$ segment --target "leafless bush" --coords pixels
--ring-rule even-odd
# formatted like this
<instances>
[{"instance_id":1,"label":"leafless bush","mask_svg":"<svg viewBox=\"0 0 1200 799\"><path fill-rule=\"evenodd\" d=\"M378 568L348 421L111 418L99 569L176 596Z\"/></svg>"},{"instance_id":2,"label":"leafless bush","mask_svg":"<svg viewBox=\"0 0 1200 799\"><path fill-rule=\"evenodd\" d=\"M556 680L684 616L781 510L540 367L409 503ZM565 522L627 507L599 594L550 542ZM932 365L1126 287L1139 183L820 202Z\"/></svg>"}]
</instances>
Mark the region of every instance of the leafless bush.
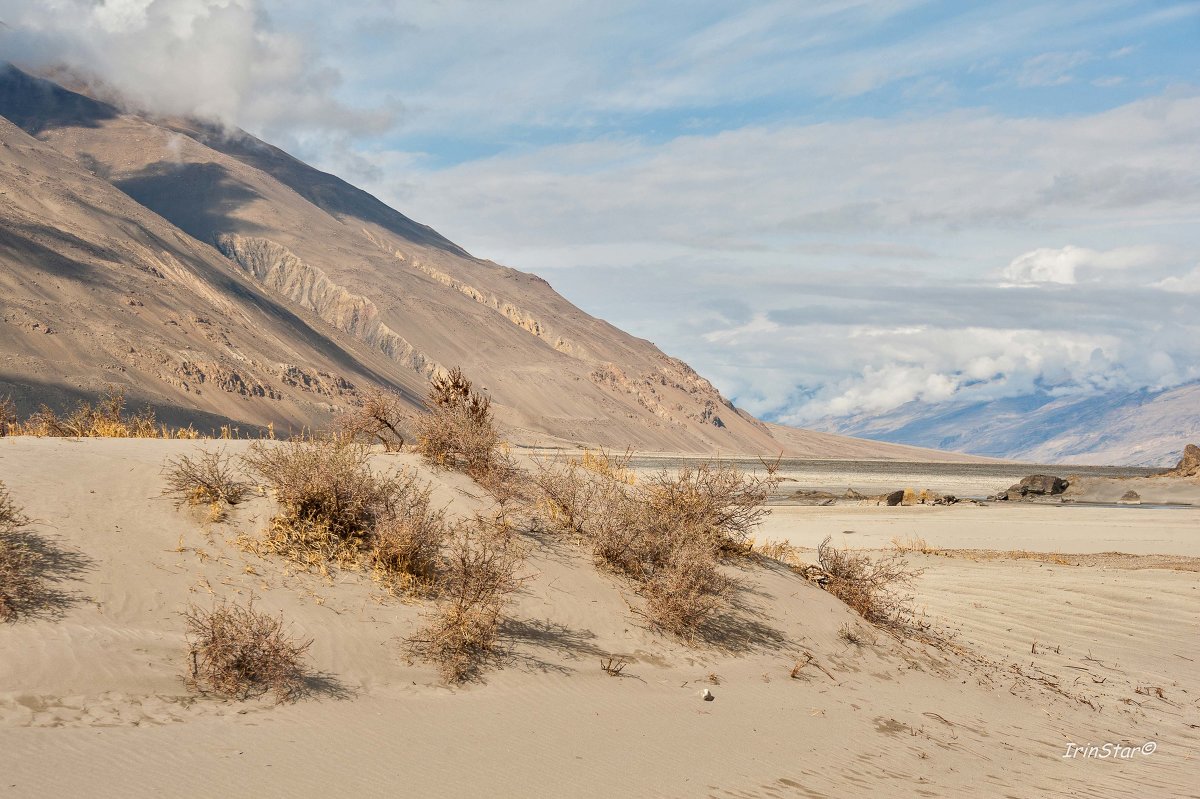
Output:
<instances>
[{"instance_id":1,"label":"leafless bush","mask_svg":"<svg viewBox=\"0 0 1200 799\"><path fill-rule=\"evenodd\" d=\"M292 440L275 445L254 443L244 459L250 468L268 484L282 508L270 522L265 541L256 543L258 551L281 555L310 568L326 572L330 564L345 568L366 568L393 593L425 587L434 577L438 555L448 534L444 514L432 506L431 489L409 471L393 476L376 475L369 467L370 452L366 446L346 440Z\"/></svg>"},{"instance_id":2,"label":"leafless bush","mask_svg":"<svg viewBox=\"0 0 1200 799\"><path fill-rule=\"evenodd\" d=\"M459 368L455 367L447 375L434 377L427 399L430 412L419 417L416 423L417 447L423 456L436 466L460 470L477 479L485 478L501 466L503 461L502 442L491 411L489 398L477 391Z\"/></svg>"},{"instance_id":3,"label":"leafless bush","mask_svg":"<svg viewBox=\"0 0 1200 799\"><path fill-rule=\"evenodd\" d=\"M450 533L443 510L433 507L431 486L420 484L415 474L407 472L388 483L388 508L373 530L368 558L376 579L395 593L425 589L432 585L437 577L441 554Z\"/></svg>"},{"instance_id":4,"label":"leafless bush","mask_svg":"<svg viewBox=\"0 0 1200 799\"><path fill-rule=\"evenodd\" d=\"M18 533L30 520L12 499L4 483L0 481L0 622L6 622L14 619L42 593L41 581L37 573L35 556L28 548Z\"/></svg>"},{"instance_id":5,"label":"leafless bush","mask_svg":"<svg viewBox=\"0 0 1200 799\"><path fill-rule=\"evenodd\" d=\"M784 540L765 540L761 543L755 542L751 543L751 549L764 557L778 561L790 567L798 568L803 565L800 555L800 550L788 541Z\"/></svg>"},{"instance_id":6,"label":"leafless bush","mask_svg":"<svg viewBox=\"0 0 1200 799\"><path fill-rule=\"evenodd\" d=\"M646 615L653 626L689 641L701 633L706 622L725 605L733 584L719 569L722 556L749 550L749 533L766 513L764 503L776 481L772 470L765 475L745 474L730 464L708 463L686 468L674 476L665 471L640 482L628 468L629 452L618 458L602 451L563 462L540 464L532 479L541 496L541 508L550 527L589 544L598 566L633 579L646 599Z\"/></svg>"},{"instance_id":7,"label":"leafless bush","mask_svg":"<svg viewBox=\"0 0 1200 799\"><path fill-rule=\"evenodd\" d=\"M624 659L611 657L600 660L600 666L603 671L610 676L617 677L622 676L623 669L628 666L628 662Z\"/></svg>"},{"instance_id":8,"label":"leafless bush","mask_svg":"<svg viewBox=\"0 0 1200 799\"><path fill-rule=\"evenodd\" d=\"M433 611L426 616L426 624L407 641L415 653L436 665L447 682L460 683L477 677L482 668L500 655L500 626L504 608L522 580L517 573L523 554L507 523L501 519L475 518L458 526L449 546L441 586L441 599Z\"/></svg>"},{"instance_id":9,"label":"leafless bush","mask_svg":"<svg viewBox=\"0 0 1200 799\"><path fill-rule=\"evenodd\" d=\"M312 640L298 641L286 631L282 616L273 616L256 610L252 599L244 606L226 601L219 602L210 611L190 604L184 615L187 627L188 654L191 668L189 685L199 691L243 700L272 691L279 702L294 699L304 687L306 674L305 655Z\"/></svg>"},{"instance_id":10,"label":"leafless bush","mask_svg":"<svg viewBox=\"0 0 1200 799\"><path fill-rule=\"evenodd\" d=\"M671 520L672 524L698 531L724 553L746 551L750 533L770 511L764 505L778 481L773 470L764 475L744 472L734 464L717 461L686 467L675 475L663 471L651 477L639 492L649 514Z\"/></svg>"},{"instance_id":11,"label":"leafless bush","mask_svg":"<svg viewBox=\"0 0 1200 799\"><path fill-rule=\"evenodd\" d=\"M827 536L818 547L819 565L829 578L824 587L855 610L866 620L881 627L901 630L912 623L912 597L907 590L922 570L912 568L900 552L893 552L873 559L862 553L840 550L831 545L831 537Z\"/></svg>"},{"instance_id":12,"label":"leafless bush","mask_svg":"<svg viewBox=\"0 0 1200 799\"><path fill-rule=\"evenodd\" d=\"M860 646L867 642L858 626L852 627L847 623L843 623L838 632L839 638L849 644Z\"/></svg>"},{"instance_id":13,"label":"leafless bush","mask_svg":"<svg viewBox=\"0 0 1200 799\"><path fill-rule=\"evenodd\" d=\"M358 443L320 439L294 439L280 444L254 443L243 458L247 466L265 482L282 506L282 513L275 518L285 527L298 529L322 528L335 538L348 540L366 535L386 509L388 485L369 469L370 451Z\"/></svg>"},{"instance_id":14,"label":"leafless bush","mask_svg":"<svg viewBox=\"0 0 1200 799\"><path fill-rule=\"evenodd\" d=\"M9 395L0 397L0 437L6 436L10 433L10 429L16 426L19 420L17 409L15 403Z\"/></svg>"},{"instance_id":15,"label":"leafless bush","mask_svg":"<svg viewBox=\"0 0 1200 799\"><path fill-rule=\"evenodd\" d=\"M560 531L585 538L595 538L596 527L604 522L604 513L624 503L637 479L628 467L632 455L628 451L619 457L600 449L596 452L586 451L579 457L547 463L538 463L532 480L540 499L541 509L552 526Z\"/></svg>"},{"instance_id":16,"label":"leafless bush","mask_svg":"<svg viewBox=\"0 0 1200 799\"><path fill-rule=\"evenodd\" d=\"M402 397L394 392L373 388L365 391L360 405L340 417L339 424L341 434L351 440L382 443L386 451L400 451L412 437L407 431L413 427L414 421Z\"/></svg>"},{"instance_id":17,"label":"leafless bush","mask_svg":"<svg viewBox=\"0 0 1200 799\"><path fill-rule=\"evenodd\" d=\"M708 619L723 607L733 586L733 582L719 571L717 555L702 538L673 545L664 567L656 569L644 586L647 617L654 627L688 641L695 639Z\"/></svg>"},{"instance_id":18,"label":"leafless bush","mask_svg":"<svg viewBox=\"0 0 1200 799\"><path fill-rule=\"evenodd\" d=\"M193 428L169 428L157 422L155 411L148 407L131 415L125 413L126 397L123 389L110 386L95 405L86 401L80 401L70 413L61 414L44 404L24 422L11 421L5 427L10 435L29 435L43 437L167 438L194 439L200 436Z\"/></svg>"},{"instance_id":19,"label":"leafless bush","mask_svg":"<svg viewBox=\"0 0 1200 799\"><path fill-rule=\"evenodd\" d=\"M195 506L208 505L213 508L214 515L219 515L223 505L233 506L243 501L250 492L249 484L237 478L233 463L233 458L223 451L201 450L195 457L184 455L166 460L164 467L165 483L164 494L175 497L178 502Z\"/></svg>"}]
</instances>

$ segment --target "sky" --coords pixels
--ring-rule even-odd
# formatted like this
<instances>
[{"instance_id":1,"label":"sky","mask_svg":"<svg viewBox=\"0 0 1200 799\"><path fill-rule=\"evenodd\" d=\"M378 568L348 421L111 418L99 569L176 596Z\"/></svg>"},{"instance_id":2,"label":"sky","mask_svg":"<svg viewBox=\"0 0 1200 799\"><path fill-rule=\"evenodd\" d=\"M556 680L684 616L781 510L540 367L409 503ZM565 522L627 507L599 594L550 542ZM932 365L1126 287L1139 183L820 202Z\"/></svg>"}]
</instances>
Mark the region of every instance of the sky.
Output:
<instances>
[{"instance_id":1,"label":"sky","mask_svg":"<svg viewBox=\"0 0 1200 799\"><path fill-rule=\"evenodd\" d=\"M89 69L145 110L206 116L250 131L364 188L478 255L543 276L570 301L690 362L742 408L790 424L882 413L904 404L978 401L1041 392L1059 395L1166 388L1200 376L1200 2L955 2L824 0L780 2L509 0L317 2L313 0L0 0L0 57L35 66L61 63Z\"/></svg>"}]
</instances>

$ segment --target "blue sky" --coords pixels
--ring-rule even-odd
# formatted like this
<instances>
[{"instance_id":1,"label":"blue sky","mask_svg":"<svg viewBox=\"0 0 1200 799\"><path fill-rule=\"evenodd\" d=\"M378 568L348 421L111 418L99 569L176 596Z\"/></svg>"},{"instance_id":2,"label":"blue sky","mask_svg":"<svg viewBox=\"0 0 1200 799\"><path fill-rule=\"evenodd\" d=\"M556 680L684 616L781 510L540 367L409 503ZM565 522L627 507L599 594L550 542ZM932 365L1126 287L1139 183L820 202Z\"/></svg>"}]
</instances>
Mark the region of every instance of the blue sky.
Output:
<instances>
[{"instance_id":1,"label":"blue sky","mask_svg":"<svg viewBox=\"0 0 1200 799\"><path fill-rule=\"evenodd\" d=\"M902 403L985 399L1041 391L1072 393L1163 387L1200 378L1200 225L1200 3L1196 2L746 2L366 2L339 4L266 0L0 0L8 57L84 64L150 109L210 115L257 133L366 188L483 257L539 273L577 304L686 359L750 411L805 424L826 416L883 412Z\"/></svg>"}]
</instances>

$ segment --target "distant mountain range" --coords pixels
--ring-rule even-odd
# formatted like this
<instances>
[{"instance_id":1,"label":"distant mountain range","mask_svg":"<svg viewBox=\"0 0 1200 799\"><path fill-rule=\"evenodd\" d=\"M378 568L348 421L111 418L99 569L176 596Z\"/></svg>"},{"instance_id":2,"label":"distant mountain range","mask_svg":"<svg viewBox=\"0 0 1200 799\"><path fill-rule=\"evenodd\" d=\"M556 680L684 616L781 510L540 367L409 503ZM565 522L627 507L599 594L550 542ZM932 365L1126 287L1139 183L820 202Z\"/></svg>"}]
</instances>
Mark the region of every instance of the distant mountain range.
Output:
<instances>
[{"instance_id":1,"label":"distant mountain range","mask_svg":"<svg viewBox=\"0 0 1200 799\"><path fill-rule=\"evenodd\" d=\"M978 403L907 404L884 414L829 418L812 425L815 429L879 440L1029 462L1158 466L1175 465L1186 443L1200 441L1200 380L1164 391L1117 392L1081 397L1055 397L1045 393Z\"/></svg>"}]
</instances>

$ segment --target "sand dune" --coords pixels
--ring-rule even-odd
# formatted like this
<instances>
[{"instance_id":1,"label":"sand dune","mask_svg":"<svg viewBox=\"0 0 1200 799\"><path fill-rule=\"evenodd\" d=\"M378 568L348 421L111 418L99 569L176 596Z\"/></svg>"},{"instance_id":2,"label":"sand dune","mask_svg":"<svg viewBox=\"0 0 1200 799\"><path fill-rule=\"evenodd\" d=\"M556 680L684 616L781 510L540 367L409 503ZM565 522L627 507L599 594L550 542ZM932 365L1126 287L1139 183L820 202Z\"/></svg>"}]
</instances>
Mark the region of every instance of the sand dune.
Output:
<instances>
[{"instance_id":1,"label":"sand dune","mask_svg":"<svg viewBox=\"0 0 1200 799\"><path fill-rule=\"evenodd\" d=\"M504 631L512 651L504 668L465 688L446 689L430 666L409 662L399 641L416 626L422 606L386 599L365 575L344 571L328 581L246 553L233 539L260 530L273 505L261 496L239 506L227 522L213 524L160 496L163 458L198 446L175 441L0 439L0 477L38 522L35 530L63 554L61 614L0 626L0 738L6 795L160 796L165 795L724 796L1180 796L1194 794L1200 683L1195 572L1077 567L922 555L918 596L932 619L955 630L963 654L933 650L872 631L846 606L784 567L750 563L730 567L743 586L720 641L694 649L651 633L632 610L641 601L572 546L530 537L532 579L518 597ZM183 687L183 606L254 594L265 609L282 610L313 643L312 659L322 678L314 697L284 707L198 698ZM871 509L777 508L763 534L809 544L833 528L858 529L872 545L891 531L924 530L931 544L963 548L1041 537L1041 550L1073 549L1085 533L1043 523L1058 508L889 508L873 527ZM1157 529L1158 551L1196 554L1188 521L1160 529L1150 513L1107 509L1111 525L1135 524L1128 540ZM481 490L461 476L427 472L440 502L459 515L486 506ZM1157 752L1127 760L1063 759L1066 743L1157 742ZM598 665L608 655L630 662L622 678L608 677ZM380 456L376 466L421 468L409 455ZM861 631L867 644L850 645L838 633L844 626ZM1163 688L1164 699L1136 692L1148 685ZM791 678L792 667L810 654L814 660Z\"/></svg>"}]
</instances>

